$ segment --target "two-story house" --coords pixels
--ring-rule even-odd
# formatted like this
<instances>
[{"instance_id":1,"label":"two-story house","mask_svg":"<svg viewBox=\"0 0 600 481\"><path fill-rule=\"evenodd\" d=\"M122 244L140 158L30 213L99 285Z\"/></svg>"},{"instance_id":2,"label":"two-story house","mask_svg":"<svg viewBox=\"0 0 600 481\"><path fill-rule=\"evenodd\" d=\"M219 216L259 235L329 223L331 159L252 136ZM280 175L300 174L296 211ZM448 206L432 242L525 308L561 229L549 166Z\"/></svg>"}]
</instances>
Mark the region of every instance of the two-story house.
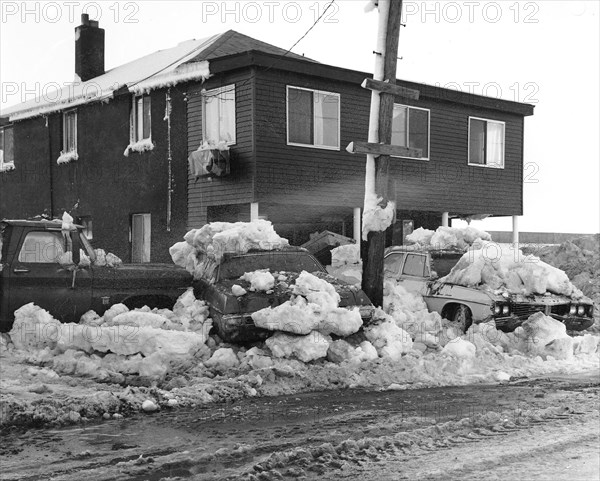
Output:
<instances>
[{"instance_id":1,"label":"two-story house","mask_svg":"<svg viewBox=\"0 0 600 481\"><path fill-rule=\"evenodd\" d=\"M86 227L95 244L133 262L168 261L168 248L188 230L211 221L245 221L260 217L270 219L279 233L299 245L313 232L326 229L350 236L357 234L364 197L365 156L346 152L349 142L367 140L370 92L360 87L367 73L322 64L233 31L198 40L188 41L110 70L104 70L104 30L84 15L76 33L76 72L80 82L2 111L0 123L0 218L23 218L43 214L58 216L67 211ZM398 243L414 228L440 226L442 219L480 215L517 216L523 213L523 159L524 117L534 114L531 105L480 96L399 80L397 84L419 92L418 100L397 96L394 112L393 144L421 149L421 158L392 158L392 196L397 206L397 221L388 241ZM211 159L196 152L206 141L229 150L212 157L217 175L199 175L194 161Z\"/></svg>"}]
</instances>

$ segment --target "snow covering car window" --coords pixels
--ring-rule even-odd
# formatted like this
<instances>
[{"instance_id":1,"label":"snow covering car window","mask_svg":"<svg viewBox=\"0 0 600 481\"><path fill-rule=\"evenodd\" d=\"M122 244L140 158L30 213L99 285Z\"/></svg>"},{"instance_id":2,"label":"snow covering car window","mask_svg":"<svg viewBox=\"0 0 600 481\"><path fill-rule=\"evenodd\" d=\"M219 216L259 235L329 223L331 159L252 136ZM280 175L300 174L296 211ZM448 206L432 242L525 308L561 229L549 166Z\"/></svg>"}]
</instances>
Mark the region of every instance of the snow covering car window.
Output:
<instances>
[{"instance_id":1,"label":"snow covering car window","mask_svg":"<svg viewBox=\"0 0 600 481\"><path fill-rule=\"evenodd\" d=\"M469 152L468 163L471 165L481 165L491 167L500 168L504 168L504 163L505 123L501 122L471 117L469 119Z\"/></svg>"},{"instance_id":2,"label":"snow covering car window","mask_svg":"<svg viewBox=\"0 0 600 481\"><path fill-rule=\"evenodd\" d=\"M203 111L203 141L216 144L223 141L230 145L236 143L236 120L235 97L235 83L216 89L209 90L203 93L202 97Z\"/></svg>"},{"instance_id":3,"label":"snow covering car window","mask_svg":"<svg viewBox=\"0 0 600 481\"><path fill-rule=\"evenodd\" d=\"M422 151L422 159L426 160L429 159L429 110L402 105L398 104L394 104L392 131L392 145L421 149Z\"/></svg>"},{"instance_id":4,"label":"snow covering car window","mask_svg":"<svg viewBox=\"0 0 600 481\"><path fill-rule=\"evenodd\" d=\"M63 153L73 152L77 152L77 113L74 109L63 114Z\"/></svg>"},{"instance_id":5,"label":"snow covering car window","mask_svg":"<svg viewBox=\"0 0 600 481\"><path fill-rule=\"evenodd\" d=\"M302 145L333 149L340 149L340 95L336 93L287 86L287 119L288 145Z\"/></svg>"},{"instance_id":6,"label":"snow covering car window","mask_svg":"<svg viewBox=\"0 0 600 481\"><path fill-rule=\"evenodd\" d=\"M268 269L272 272L279 271L297 272L306 271L310 273L315 272L324 272L324 268L312 256L305 252L299 252L265 251L227 258L223 260L219 268L218 279L236 279L244 275L244 273L262 269Z\"/></svg>"},{"instance_id":7,"label":"snow covering car window","mask_svg":"<svg viewBox=\"0 0 600 481\"><path fill-rule=\"evenodd\" d=\"M151 138L151 98L147 95L134 97L132 109L131 121L132 143Z\"/></svg>"},{"instance_id":8,"label":"snow covering car window","mask_svg":"<svg viewBox=\"0 0 600 481\"><path fill-rule=\"evenodd\" d=\"M423 277L425 276L425 272L426 258L424 255L412 254L407 254L406 259L403 270L403 274L405 275Z\"/></svg>"},{"instance_id":9,"label":"snow covering car window","mask_svg":"<svg viewBox=\"0 0 600 481\"><path fill-rule=\"evenodd\" d=\"M59 232L29 232L27 235L19 253L18 260L24 263L53 263L58 262L60 257L65 253L63 235Z\"/></svg>"}]
</instances>

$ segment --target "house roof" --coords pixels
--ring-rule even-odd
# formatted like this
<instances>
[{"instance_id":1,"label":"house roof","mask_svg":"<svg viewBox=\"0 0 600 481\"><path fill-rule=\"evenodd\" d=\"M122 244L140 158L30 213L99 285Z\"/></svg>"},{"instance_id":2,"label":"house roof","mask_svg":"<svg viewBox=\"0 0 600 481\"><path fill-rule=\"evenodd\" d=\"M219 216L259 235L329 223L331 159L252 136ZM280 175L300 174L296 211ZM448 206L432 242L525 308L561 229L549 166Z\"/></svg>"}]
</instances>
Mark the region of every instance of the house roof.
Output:
<instances>
[{"instance_id":1,"label":"house roof","mask_svg":"<svg viewBox=\"0 0 600 481\"><path fill-rule=\"evenodd\" d=\"M191 80L203 80L209 77L210 73L209 61L215 58L243 53L251 50L313 62L314 61L261 41L252 38L235 31L230 30L224 33L197 40L189 40L169 49L161 50L109 70L104 74L84 82L76 82L61 89L5 109L0 113L1 117L8 117L12 121L20 120L71 108L87 103L112 98L117 91L124 89L137 94Z\"/></svg>"}]
</instances>

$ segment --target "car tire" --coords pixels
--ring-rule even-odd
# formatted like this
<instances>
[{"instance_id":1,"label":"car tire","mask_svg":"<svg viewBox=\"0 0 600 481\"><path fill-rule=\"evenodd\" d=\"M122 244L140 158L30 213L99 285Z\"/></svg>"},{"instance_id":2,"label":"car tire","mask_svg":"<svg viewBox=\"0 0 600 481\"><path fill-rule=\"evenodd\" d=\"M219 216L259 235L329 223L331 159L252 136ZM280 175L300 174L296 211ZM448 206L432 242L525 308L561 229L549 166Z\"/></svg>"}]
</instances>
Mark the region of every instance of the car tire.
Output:
<instances>
[{"instance_id":1,"label":"car tire","mask_svg":"<svg viewBox=\"0 0 600 481\"><path fill-rule=\"evenodd\" d=\"M455 309L453 313L452 320L459 328L461 332L466 333L466 332L472 324L472 315L471 310L466 306L460 303Z\"/></svg>"}]
</instances>

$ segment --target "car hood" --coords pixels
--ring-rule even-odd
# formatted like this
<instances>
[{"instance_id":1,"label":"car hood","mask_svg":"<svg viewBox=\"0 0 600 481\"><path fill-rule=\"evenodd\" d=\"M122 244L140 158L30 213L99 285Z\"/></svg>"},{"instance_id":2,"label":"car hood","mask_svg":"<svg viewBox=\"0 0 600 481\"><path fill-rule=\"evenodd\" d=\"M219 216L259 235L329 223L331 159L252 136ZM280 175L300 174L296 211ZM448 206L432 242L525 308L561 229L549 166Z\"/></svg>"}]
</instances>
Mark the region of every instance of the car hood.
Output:
<instances>
[{"instance_id":1,"label":"car hood","mask_svg":"<svg viewBox=\"0 0 600 481\"><path fill-rule=\"evenodd\" d=\"M215 309L224 314L241 313L251 313L267 307L275 307L288 301L292 295L292 287L300 273L295 272L275 273L276 282L273 289L269 291L249 291L249 282L239 279L225 279L212 284L205 292L204 299ZM345 283L325 273L315 272L314 275L332 284L340 296L340 307L371 305L370 301L363 291L355 287ZM235 296L231 290L233 285L239 285L248 292L242 296ZM284 281L277 281L278 275L286 276Z\"/></svg>"}]
</instances>

